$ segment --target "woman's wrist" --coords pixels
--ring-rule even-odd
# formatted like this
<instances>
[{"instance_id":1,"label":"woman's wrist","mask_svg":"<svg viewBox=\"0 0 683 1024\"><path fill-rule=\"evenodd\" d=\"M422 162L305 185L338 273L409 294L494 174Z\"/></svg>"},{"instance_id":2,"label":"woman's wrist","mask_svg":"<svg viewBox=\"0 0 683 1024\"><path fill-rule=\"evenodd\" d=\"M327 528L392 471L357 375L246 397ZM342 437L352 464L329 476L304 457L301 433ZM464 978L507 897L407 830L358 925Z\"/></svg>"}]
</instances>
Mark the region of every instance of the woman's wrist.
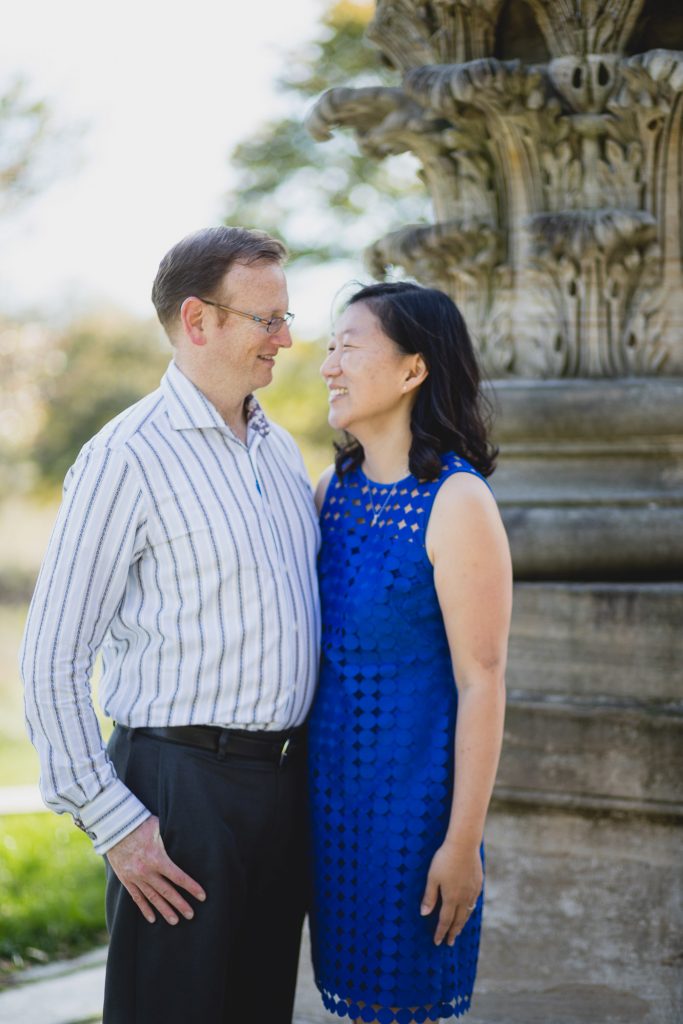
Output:
<instances>
[{"instance_id":1,"label":"woman's wrist","mask_svg":"<svg viewBox=\"0 0 683 1024\"><path fill-rule=\"evenodd\" d=\"M454 827L450 827L447 832L441 845L447 849L465 856L470 853L478 852L482 842L482 833L474 830Z\"/></svg>"}]
</instances>

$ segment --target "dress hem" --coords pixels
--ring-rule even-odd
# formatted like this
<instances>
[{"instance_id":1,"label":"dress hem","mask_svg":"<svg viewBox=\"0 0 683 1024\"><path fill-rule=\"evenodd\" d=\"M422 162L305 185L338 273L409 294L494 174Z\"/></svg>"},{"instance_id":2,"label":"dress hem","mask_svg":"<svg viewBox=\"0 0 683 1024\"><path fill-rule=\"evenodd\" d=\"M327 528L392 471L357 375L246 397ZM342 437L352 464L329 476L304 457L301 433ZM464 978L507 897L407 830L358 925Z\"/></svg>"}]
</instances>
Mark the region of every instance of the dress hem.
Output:
<instances>
[{"instance_id":1,"label":"dress hem","mask_svg":"<svg viewBox=\"0 0 683 1024\"><path fill-rule=\"evenodd\" d=\"M316 979L315 981L326 1009L341 1018L347 1017L371 1023L377 1021L381 1024L417 1024L461 1017L471 1009L471 995L460 995L448 1001L436 1000L428 1006L391 1007L374 1004L369 1006L363 999L357 1000L348 997L344 998L326 988Z\"/></svg>"}]
</instances>

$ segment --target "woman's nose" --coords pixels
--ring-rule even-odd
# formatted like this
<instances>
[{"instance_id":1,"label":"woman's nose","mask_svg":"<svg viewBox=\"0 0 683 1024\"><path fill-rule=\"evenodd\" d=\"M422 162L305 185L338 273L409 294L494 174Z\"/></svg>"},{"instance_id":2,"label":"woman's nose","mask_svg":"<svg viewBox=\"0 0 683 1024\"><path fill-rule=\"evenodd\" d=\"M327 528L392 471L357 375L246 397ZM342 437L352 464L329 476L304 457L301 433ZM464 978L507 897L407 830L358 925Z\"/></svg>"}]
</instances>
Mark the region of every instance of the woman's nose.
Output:
<instances>
[{"instance_id":1,"label":"woman's nose","mask_svg":"<svg viewBox=\"0 0 683 1024\"><path fill-rule=\"evenodd\" d=\"M339 371L339 365L334 352L329 352L323 362L320 368L320 372L323 377L330 377L336 375Z\"/></svg>"}]
</instances>

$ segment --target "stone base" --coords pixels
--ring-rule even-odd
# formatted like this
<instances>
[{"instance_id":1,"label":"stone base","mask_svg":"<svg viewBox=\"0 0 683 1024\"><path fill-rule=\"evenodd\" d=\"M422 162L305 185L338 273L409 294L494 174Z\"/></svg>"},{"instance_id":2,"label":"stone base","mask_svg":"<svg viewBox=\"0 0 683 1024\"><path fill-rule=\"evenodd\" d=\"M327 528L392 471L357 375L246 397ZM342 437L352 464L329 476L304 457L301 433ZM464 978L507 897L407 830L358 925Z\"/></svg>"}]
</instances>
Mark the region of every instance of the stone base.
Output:
<instances>
[{"instance_id":1,"label":"stone base","mask_svg":"<svg viewBox=\"0 0 683 1024\"><path fill-rule=\"evenodd\" d=\"M510 537L516 580L683 580L683 381L679 379L626 378L610 380L495 381L492 398L497 409L493 435L500 448L499 466L491 481Z\"/></svg>"},{"instance_id":2,"label":"stone base","mask_svg":"<svg viewBox=\"0 0 683 1024\"><path fill-rule=\"evenodd\" d=\"M683 1018L683 865L681 829L631 815L587 815L519 808L498 799L491 810L486 832L487 856L486 902L477 996L469 1024L522 1021L526 1024L632 1024L679 1024Z\"/></svg>"},{"instance_id":3,"label":"stone base","mask_svg":"<svg viewBox=\"0 0 683 1024\"><path fill-rule=\"evenodd\" d=\"M665 704L683 700L683 583L548 583L517 583L515 587L507 679L510 690L620 700L627 699Z\"/></svg>"}]
</instances>

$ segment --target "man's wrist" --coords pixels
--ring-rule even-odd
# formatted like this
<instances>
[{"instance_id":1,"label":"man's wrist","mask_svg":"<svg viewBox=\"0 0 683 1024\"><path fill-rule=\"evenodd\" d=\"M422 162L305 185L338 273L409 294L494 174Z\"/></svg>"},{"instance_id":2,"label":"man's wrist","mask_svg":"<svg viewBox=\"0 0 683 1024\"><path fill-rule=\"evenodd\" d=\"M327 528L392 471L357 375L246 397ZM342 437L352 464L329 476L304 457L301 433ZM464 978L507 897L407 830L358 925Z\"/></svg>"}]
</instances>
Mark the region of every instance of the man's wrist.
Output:
<instances>
[{"instance_id":1,"label":"man's wrist","mask_svg":"<svg viewBox=\"0 0 683 1024\"><path fill-rule=\"evenodd\" d=\"M121 780L117 779L74 815L74 823L89 836L98 854L104 854L112 847L141 824L151 813L145 806L125 785Z\"/></svg>"}]
</instances>

